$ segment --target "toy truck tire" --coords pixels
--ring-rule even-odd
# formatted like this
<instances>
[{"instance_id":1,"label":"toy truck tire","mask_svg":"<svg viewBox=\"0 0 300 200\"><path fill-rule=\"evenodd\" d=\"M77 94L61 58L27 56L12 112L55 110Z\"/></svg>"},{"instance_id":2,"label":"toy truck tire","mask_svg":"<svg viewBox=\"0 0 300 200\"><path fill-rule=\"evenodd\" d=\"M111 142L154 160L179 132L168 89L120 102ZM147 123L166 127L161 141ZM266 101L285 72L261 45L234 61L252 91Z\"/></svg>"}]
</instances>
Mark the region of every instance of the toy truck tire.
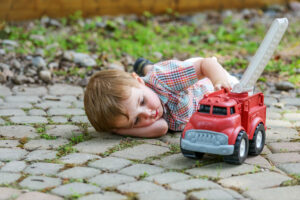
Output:
<instances>
[{"instance_id":1,"label":"toy truck tire","mask_svg":"<svg viewBox=\"0 0 300 200\"><path fill-rule=\"evenodd\" d=\"M195 152L187 150L185 150L181 148L181 151L184 156L189 158L198 159L202 159L202 158L204 155L204 153L199 152Z\"/></svg>"},{"instance_id":2,"label":"toy truck tire","mask_svg":"<svg viewBox=\"0 0 300 200\"><path fill-rule=\"evenodd\" d=\"M265 141L265 128L263 124L261 123L259 123L258 126L257 126L253 136L253 139L249 141L249 154L252 155L259 155L262 151L264 147Z\"/></svg>"},{"instance_id":3,"label":"toy truck tire","mask_svg":"<svg viewBox=\"0 0 300 200\"><path fill-rule=\"evenodd\" d=\"M224 157L224 161L231 164L242 164L247 157L249 148L249 142L248 137L245 131L240 131L237 137L236 142L234 146L234 152L232 155L226 156Z\"/></svg>"}]
</instances>

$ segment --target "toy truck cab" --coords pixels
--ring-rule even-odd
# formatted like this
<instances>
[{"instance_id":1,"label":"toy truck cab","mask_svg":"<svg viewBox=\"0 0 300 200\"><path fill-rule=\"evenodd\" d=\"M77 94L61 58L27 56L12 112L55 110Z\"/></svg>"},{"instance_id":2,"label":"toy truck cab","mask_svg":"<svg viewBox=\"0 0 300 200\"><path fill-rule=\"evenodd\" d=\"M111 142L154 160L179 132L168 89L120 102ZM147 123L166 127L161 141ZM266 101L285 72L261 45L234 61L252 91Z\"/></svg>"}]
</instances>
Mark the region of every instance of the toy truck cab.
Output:
<instances>
[{"instance_id":1,"label":"toy truck cab","mask_svg":"<svg viewBox=\"0 0 300 200\"><path fill-rule=\"evenodd\" d=\"M247 92L241 93L231 93L224 90L220 90L218 91L204 96L204 97L199 103L199 110L193 114L186 126L181 137L181 149L183 154L187 157L198 158L202 157L204 153L209 153L213 154L224 155L224 160L229 163L240 164L245 160L248 154L259 155L263 149L265 140L265 127L266 107L264 104L264 97L262 93L258 93L249 97Z\"/></svg>"}]
</instances>

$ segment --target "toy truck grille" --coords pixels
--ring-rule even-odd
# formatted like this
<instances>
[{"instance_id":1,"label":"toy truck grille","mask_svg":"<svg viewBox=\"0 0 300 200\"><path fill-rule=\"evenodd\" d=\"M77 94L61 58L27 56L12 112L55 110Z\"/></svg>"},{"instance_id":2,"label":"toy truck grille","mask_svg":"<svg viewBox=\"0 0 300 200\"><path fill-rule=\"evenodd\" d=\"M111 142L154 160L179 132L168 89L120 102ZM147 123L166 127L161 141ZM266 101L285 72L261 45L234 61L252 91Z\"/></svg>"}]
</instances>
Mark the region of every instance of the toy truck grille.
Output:
<instances>
[{"instance_id":1,"label":"toy truck grille","mask_svg":"<svg viewBox=\"0 0 300 200\"><path fill-rule=\"evenodd\" d=\"M223 155L229 155L233 153L233 145L228 145L228 136L222 133L206 130L202 130L190 129L192 130L187 130L185 134L185 138L182 138L181 143L181 147L187 150L191 151L207 153L211 153Z\"/></svg>"},{"instance_id":2,"label":"toy truck grille","mask_svg":"<svg viewBox=\"0 0 300 200\"><path fill-rule=\"evenodd\" d=\"M192 143L198 143L196 144L203 143L213 145L227 145L228 143L228 136L222 133L206 130L189 130L186 132L185 139L186 139Z\"/></svg>"}]
</instances>

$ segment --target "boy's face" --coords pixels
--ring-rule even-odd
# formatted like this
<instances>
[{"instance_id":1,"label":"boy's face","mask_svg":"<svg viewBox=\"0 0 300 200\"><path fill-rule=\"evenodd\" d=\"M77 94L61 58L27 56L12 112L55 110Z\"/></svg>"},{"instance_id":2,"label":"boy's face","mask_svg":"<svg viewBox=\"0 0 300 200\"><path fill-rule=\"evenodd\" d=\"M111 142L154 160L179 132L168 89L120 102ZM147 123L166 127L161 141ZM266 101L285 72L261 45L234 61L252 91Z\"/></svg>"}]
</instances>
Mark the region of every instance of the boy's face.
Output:
<instances>
[{"instance_id":1,"label":"boy's face","mask_svg":"<svg viewBox=\"0 0 300 200\"><path fill-rule=\"evenodd\" d=\"M123 107L127 108L127 112L129 117L129 120L124 116L117 117L116 127L119 127L116 129L131 128L135 128L148 126L150 125L162 117L163 113L163 108L160 100L158 96L154 91L149 88L144 84L143 80L138 77L137 81L138 80L140 84L139 88L133 87L131 89L131 93L128 99L123 102Z\"/></svg>"}]
</instances>

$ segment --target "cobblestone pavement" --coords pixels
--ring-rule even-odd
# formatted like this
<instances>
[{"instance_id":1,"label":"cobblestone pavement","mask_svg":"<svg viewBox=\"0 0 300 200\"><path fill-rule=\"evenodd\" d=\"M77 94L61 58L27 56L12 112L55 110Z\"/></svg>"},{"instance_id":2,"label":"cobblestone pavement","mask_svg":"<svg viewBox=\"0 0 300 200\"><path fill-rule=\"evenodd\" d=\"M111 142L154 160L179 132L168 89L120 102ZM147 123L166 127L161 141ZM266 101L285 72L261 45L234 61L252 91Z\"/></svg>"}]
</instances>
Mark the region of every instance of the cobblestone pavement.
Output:
<instances>
[{"instance_id":1,"label":"cobblestone pavement","mask_svg":"<svg viewBox=\"0 0 300 200\"><path fill-rule=\"evenodd\" d=\"M265 98L265 102L268 106L267 115L267 143L262 154L256 157L249 157L244 164L239 166L222 163L222 157L207 155L200 161L184 158L180 152L179 141L180 133L169 133L163 137L155 139L147 139L127 138L105 133L97 133L89 124L84 112L82 99L83 89L77 86L61 85L54 85L46 87L37 86L8 88L0 85L0 199L9 200L13 199L22 200L58 200L65 199L96 200L107 199L111 200L132 199L148 200L219 199L274 199L287 200L299 199L300 193L300 137L299 133L300 121L300 98L286 97L273 95Z\"/></svg>"}]
</instances>

